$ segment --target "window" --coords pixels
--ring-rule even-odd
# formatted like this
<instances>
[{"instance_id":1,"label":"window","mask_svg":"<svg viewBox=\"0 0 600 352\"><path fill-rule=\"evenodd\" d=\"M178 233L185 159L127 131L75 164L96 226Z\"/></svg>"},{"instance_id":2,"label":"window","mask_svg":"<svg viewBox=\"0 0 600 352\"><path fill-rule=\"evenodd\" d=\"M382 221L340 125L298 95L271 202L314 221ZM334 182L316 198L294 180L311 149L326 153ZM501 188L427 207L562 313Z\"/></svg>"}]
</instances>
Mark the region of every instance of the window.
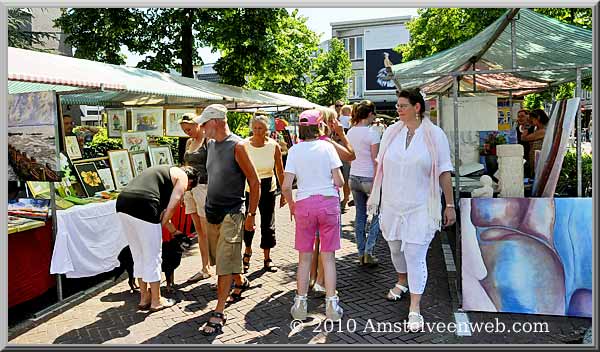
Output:
<instances>
[{"instance_id":1,"label":"window","mask_svg":"<svg viewBox=\"0 0 600 352\"><path fill-rule=\"evenodd\" d=\"M362 98L363 96L363 72L361 71L354 71L352 76L348 81L348 97L351 98Z\"/></svg>"},{"instance_id":2,"label":"window","mask_svg":"<svg viewBox=\"0 0 600 352\"><path fill-rule=\"evenodd\" d=\"M363 36L358 36L360 37L355 37L343 38L344 48L349 54L349 58L352 60L363 59Z\"/></svg>"}]
</instances>

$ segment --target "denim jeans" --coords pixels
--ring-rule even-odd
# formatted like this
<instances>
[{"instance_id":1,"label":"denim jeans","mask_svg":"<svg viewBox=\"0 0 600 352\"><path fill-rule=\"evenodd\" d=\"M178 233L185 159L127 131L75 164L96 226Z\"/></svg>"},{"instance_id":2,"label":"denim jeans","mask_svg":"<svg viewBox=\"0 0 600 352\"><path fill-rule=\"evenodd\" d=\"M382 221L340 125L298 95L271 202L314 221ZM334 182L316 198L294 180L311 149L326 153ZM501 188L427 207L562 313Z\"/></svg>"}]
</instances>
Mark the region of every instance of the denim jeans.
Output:
<instances>
[{"instance_id":1,"label":"denim jeans","mask_svg":"<svg viewBox=\"0 0 600 352\"><path fill-rule=\"evenodd\" d=\"M358 255L361 256L367 254L371 255L375 246L378 235L380 231L378 214L374 215L371 221L368 234L366 233L367 223L367 209L366 205L369 196L373 181L373 177L366 177L350 175L350 186L355 204L356 209L355 220L355 233L358 251Z\"/></svg>"}]
</instances>

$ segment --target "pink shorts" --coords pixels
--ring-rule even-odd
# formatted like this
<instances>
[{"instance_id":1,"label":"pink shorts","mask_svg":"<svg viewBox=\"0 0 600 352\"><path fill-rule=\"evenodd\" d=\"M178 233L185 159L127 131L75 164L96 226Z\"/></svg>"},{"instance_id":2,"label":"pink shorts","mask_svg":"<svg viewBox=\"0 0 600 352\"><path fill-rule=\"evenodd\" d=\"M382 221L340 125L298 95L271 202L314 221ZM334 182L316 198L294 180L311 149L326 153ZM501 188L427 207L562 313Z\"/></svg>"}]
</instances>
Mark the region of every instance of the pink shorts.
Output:
<instances>
[{"instance_id":1,"label":"pink shorts","mask_svg":"<svg viewBox=\"0 0 600 352\"><path fill-rule=\"evenodd\" d=\"M295 214L296 234L295 232L295 249L301 252L312 252L314 247L315 237L316 232L319 231L320 245L321 252L332 252L341 248L340 239L340 205L338 197L315 195L308 198L301 200L296 203Z\"/></svg>"}]
</instances>

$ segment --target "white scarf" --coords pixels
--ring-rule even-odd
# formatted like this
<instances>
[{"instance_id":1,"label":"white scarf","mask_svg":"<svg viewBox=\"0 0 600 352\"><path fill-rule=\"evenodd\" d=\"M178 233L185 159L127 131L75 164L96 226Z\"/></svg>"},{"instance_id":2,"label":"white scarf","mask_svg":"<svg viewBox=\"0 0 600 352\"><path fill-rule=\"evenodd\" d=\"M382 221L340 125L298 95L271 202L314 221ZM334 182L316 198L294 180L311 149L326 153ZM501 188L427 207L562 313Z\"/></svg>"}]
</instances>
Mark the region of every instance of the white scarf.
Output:
<instances>
[{"instance_id":1,"label":"white scarf","mask_svg":"<svg viewBox=\"0 0 600 352\"><path fill-rule=\"evenodd\" d=\"M422 118L422 125L426 145L431 157L430 187L430 193L428 199L428 213L433 222L434 228L431 230L439 231L441 228L442 213L441 215L440 188L439 178L440 174L437 159L438 154L432 133L433 123L427 118ZM391 144L399 134L405 125L402 121L399 121L386 129L381 141L380 148L377 159L378 163L376 174L373 183L371 194L367 202L367 211L370 215L379 213L381 201L381 191L383 176L385 154Z\"/></svg>"}]
</instances>

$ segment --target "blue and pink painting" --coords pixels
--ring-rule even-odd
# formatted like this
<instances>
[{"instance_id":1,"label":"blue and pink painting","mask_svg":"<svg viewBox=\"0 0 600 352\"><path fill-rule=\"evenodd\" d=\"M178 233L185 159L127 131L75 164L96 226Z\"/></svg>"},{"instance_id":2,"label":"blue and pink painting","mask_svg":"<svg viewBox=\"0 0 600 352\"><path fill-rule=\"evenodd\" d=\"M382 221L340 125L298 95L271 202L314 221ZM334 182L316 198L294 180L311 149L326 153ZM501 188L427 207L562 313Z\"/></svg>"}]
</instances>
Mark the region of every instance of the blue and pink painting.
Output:
<instances>
[{"instance_id":1,"label":"blue and pink painting","mask_svg":"<svg viewBox=\"0 0 600 352\"><path fill-rule=\"evenodd\" d=\"M586 317L592 317L592 198L475 198L461 200L462 287L463 309L473 311L503 312Z\"/></svg>"}]
</instances>

